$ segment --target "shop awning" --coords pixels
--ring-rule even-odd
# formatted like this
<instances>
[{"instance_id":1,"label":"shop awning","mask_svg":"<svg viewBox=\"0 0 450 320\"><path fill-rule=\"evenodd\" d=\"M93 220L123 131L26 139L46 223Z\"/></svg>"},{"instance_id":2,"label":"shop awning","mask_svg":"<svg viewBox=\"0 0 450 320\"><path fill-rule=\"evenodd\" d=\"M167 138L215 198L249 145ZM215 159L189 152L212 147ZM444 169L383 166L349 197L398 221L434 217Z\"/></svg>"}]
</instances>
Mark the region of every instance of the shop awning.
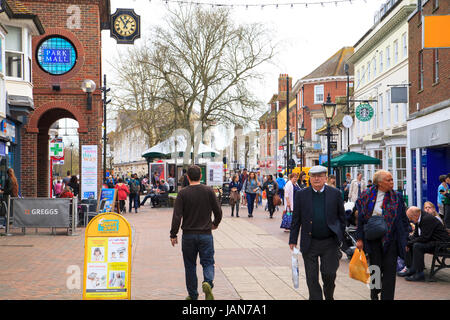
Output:
<instances>
[{"instance_id":1,"label":"shop awning","mask_svg":"<svg viewBox=\"0 0 450 320\"><path fill-rule=\"evenodd\" d=\"M354 167L366 164L381 164L381 160L377 158L371 157L360 153L354 152L348 152L332 159L331 162L331 167ZM321 165L326 166L327 166L329 162L326 162Z\"/></svg>"},{"instance_id":2,"label":"shop awning","mask_svg":"<svg viewBox=\"0 0 450 320\"><path fill-rule=\"evenodd\" d=\"M172 137L160 143L145 151L141 156L149 160L158 158L165 159L171 159L172 153L177 153L178 157L182 157L186 149L186 140L182 135L176 138ZM209 147L200 142L198 150L198 156L203 157L215 157L219 152ZM191 153L193 152L193 148L191 146ZM176 144L176 149L174 148Z\"/></svg>"}]
</instances>

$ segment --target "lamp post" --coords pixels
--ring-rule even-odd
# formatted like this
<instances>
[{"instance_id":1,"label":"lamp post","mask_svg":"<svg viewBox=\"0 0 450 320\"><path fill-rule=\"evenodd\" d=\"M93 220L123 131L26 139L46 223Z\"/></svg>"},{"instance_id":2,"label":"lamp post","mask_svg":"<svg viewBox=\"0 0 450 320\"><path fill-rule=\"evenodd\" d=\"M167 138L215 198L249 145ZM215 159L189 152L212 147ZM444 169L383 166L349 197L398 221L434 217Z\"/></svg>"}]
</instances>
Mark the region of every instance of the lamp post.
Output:
<instances>
[{"instance_id":1,"label":"lamp post","mask_svg":"<svg viewBox=\"0 0 450 320\"><path fill-rule=\"evenodd\" d=\"M71 151L71 169L70 171L73 175L72 160L73 148L74 144L72 141L70 145Z\"/></svg>"},{"instance_id":2,"label":"lamp post","mask_svg":"<svg viewBox=\"0 0 450 320\"><path fill-rule=\"evenodd\" d=\"M87 80L84 80L81 86L81 88L83 91L83 92L87 93L87 110L91 110L92 108L92 94L95 90L96 89L96 85L95 82L89 79L85 79Z\"/></svg>"},{"instance_id":3,"label":"lamp post","mask_svg":"<svg viewBox=\"0 0 450 320\"><path fill-rule=\"evenodd\" d=\"M322 106L323 112L326 119L327 125L327 159L328 175L332 174L331 173L331 147L330 143L331 131L331 121L333 117L335 112L336 104L332 103L331 100L330 94L328 92L327 100Z\"/></svg>"},{"instance_id":4,"label":"lamp post","mask_svg":"<svg viewBox=\"0 0 450 320\"><path fill-rule=\"evenodd\" d=\"M303 170L303 140L307 130L304 126L304 124L302 121L302 126L299 130L300 138L301 142L300 143L301 163L301 168L300 172L304 171Z\"/></svg>"}]
</instances>

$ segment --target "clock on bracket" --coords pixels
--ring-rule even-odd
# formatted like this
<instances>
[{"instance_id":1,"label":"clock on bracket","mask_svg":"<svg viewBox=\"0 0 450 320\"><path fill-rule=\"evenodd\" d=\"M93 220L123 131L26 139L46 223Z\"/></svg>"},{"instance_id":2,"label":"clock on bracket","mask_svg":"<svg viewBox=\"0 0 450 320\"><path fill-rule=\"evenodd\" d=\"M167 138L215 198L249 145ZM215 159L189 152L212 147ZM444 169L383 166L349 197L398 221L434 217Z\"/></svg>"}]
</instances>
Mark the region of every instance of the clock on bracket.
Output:
<instances>
[{"instance_id":1,"label":"clock on bracket","mask_svg":"<svg viewBox=\"0 0 450 320\"><path fill-rule=\"evenodd\" d=\"M140 17L135 13L133 9L117 9L115 13L111 17L111 26L110 30L111 34L111 37L115 38L118 44L133 44L135 39L140 38Z\"/></svg>"}]
</instances>

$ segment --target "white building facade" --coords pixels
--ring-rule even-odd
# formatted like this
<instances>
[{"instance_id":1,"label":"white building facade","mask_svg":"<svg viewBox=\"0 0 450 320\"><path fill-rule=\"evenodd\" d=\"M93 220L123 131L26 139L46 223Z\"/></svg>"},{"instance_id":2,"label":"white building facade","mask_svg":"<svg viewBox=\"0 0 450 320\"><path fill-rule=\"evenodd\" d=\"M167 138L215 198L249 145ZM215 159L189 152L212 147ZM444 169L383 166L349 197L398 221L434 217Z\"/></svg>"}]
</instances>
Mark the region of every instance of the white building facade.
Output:
<instances>
[{"instance_id":1,"label":"white building facade","mask_svg":"<svg viewBox=\"0 0 450 320\"><path fill-rule=\"evenodd\" d=\"M394 189L405 193L407 183L406 178L406 125L408 114L407 90L408 86L408 17L414 10L416 6L416 0L391 0L386 2L375 16L375 25L356 43L354 54L350 57L349 62L354 64L355 76L355 89L353 99L355 103L355 110L362 101L368 101L373 109L373 117L368 121L362 122L356 118L350 131L351 137L350 150L378 158L383 162L379 165L367 165L352 169L352 176L355 177L357 172L362 172L366 181L373 178L374 171L382 168L391 172L394 179ZM391 98L392 88L403 88L406 101L394 103Z\"/></svg>"}]
</instances>

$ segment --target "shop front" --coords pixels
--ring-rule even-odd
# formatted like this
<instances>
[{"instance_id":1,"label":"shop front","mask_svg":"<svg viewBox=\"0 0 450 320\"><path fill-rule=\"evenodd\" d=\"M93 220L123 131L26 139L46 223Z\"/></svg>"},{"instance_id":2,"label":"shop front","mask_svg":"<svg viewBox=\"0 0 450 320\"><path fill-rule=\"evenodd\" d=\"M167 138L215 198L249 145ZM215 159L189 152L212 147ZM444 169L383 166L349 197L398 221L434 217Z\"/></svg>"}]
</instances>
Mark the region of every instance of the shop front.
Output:
<instances>
[{"instance_id":1,"label":"shop front","mask_svg":"<svg viewBox=\"0 0 450 320\"><path fill-rule=\"evenodd\" d=\"M430 201L437 206L437 189L440 183L439 176L450 173L450 106L447 107L431 113L431 112L416 118L408 122L408 149L407 151L410 156L410 161L408 164L408 181L412 182L408 193L412 195L409 204L422 207L425 201Z\"/></svg>"}]
</instances>

